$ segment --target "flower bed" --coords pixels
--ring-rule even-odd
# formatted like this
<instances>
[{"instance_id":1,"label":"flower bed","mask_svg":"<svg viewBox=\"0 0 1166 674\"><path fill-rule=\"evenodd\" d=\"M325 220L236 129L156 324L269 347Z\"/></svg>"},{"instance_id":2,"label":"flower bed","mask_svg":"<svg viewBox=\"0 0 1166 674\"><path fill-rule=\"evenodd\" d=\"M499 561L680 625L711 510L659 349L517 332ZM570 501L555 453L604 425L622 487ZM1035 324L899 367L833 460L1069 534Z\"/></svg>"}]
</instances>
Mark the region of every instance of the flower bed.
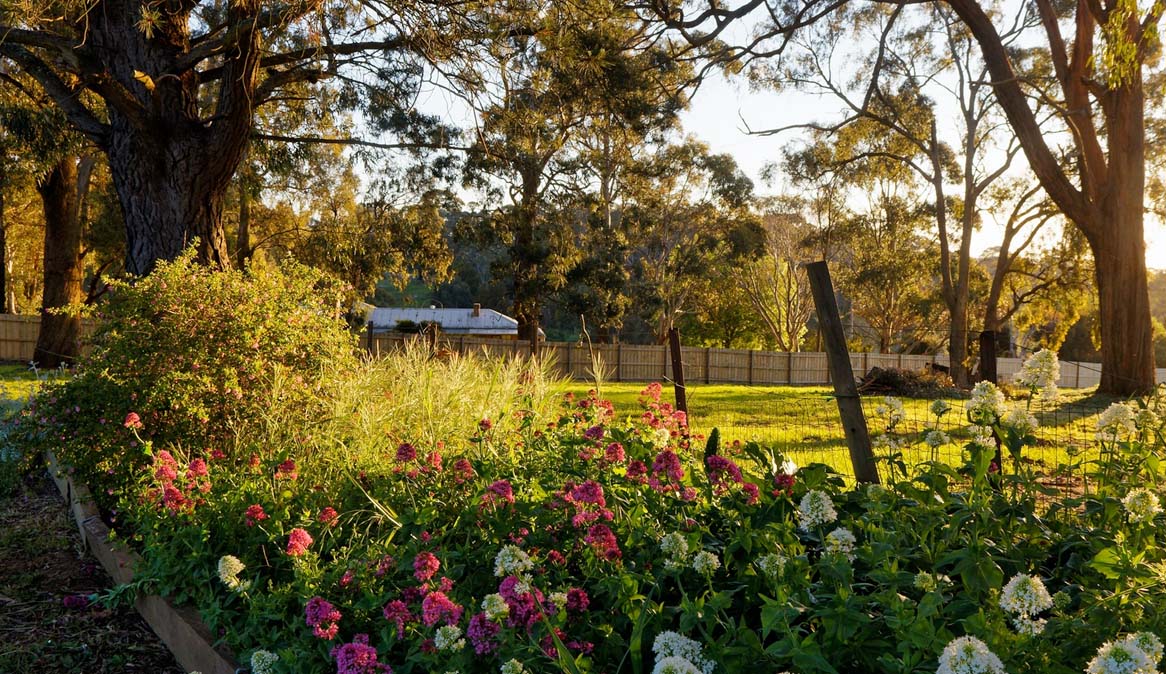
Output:
<instances>
[{"instance_id":1,"label":"flower bed","mask_svg":"<svg viewBox=\"0 0 1166 674\"><path fill-rule=\"evenodd\" d=\"M518 369L469 396L436 398L490 363L416 360L396 371L412 373L371 388L355 370L340 377L300 374L322 415L295 415L298 398L245 390L262 422L204 442L196 432L164 441L128 400L104 453L83 457L110 516L144 558L136 575L147 588L198 608L207 625L256 672L687 672L1153 672L1158 665L1166 619L1166 556L1159 546L1162 427L1152 408L1122 406L1103 416L1094 494L1061 497L1040 485L1023 459L1032 437L1030 415L1014 409L991 387L979 387L965 412L980 428L968 445L963 470L937 463L914 467L885 463L889 484L849 488L823 465L798 468L755 443L706 448L687 436L684 417L660 400L659 385L645 389L642 414L621 420L598 395L561 399L556 411L539 373ZM70 422L58 409L69 391L49 392L29 414L41 437L52 437ZM412 416L384 415L385 405L412 404ZM1010 460L993 462L997 440Z\"/></svg>"}]
</instances>

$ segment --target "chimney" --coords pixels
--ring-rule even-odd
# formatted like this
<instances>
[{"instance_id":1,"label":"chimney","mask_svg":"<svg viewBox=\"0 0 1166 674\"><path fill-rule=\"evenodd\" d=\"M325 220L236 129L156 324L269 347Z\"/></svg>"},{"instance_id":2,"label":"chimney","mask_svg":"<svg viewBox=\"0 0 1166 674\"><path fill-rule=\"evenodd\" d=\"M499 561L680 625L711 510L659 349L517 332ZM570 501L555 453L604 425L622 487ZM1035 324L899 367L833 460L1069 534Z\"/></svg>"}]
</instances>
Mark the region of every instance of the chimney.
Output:
<instances>
[{"instance_id":1,"label":"chimney","mask_svg":"<svg viewBox=\"0 0 1166 674\"><path fill-rule=\"evenodd\" d=\"M481 307L480 303L474 303L473 306L471 316L475 318L480 317L481 313Z\"/></svg>"}]
</instances>

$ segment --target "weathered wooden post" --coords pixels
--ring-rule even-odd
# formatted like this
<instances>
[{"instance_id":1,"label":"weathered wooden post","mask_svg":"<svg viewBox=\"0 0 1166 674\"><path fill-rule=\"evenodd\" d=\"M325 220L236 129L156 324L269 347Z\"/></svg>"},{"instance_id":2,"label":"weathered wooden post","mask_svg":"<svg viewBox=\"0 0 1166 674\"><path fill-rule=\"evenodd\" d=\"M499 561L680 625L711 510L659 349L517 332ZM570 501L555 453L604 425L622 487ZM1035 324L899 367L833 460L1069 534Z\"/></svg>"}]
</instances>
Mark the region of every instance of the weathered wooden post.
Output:
<instances>
[{"instance_id":1,"label":"weathered wooden post","mask_svg":"<svg viewBox=\"0 0 1166 674\"><path fill-rule=\"evenodd\" d=\"M834 293L826 261L820 261L805 265L810 282L819 325L823 338L836 399L856 479L860 482L879 483L868 430L852 368Z\"/></svg>"},{"instance_id":2,"label":"weathered wooden post","mask_svg":"<svg viewBox=\"0 0 1166 674\"><path fill-rule=\"evenodd\" d=\"M996 333L992 331L981 331L979 339L981 369L981 380L990 382L994 384L998 383L998 372L996 348ZM1003 472L1001 439L997 436L994 461L999 471ZM994 486L999 489L998 481Z\"/></svg>"},{"instance_id":3,"label":"weathered wooden post","mask_svg":"<svg viewBox=\"0 0 1166 674\"><path fill-rule=\"evenodd\" d=\"M679 331L677 328L670 328L669 333L669 346L671 354L674 386L676 405L676 409L688 414L685 383ZM691 426L691 419L688 424Z\"/></svg>"}]
</instances>

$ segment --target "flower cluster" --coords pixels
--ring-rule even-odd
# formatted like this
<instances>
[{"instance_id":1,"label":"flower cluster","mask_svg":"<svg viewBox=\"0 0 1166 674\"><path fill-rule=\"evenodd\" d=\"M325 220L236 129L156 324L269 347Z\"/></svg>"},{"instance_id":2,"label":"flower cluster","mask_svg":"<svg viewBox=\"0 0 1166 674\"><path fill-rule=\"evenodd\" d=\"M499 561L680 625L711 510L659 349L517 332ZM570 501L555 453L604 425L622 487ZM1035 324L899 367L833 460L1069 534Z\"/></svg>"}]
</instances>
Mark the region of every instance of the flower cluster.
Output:
<instances>
[{"instance_id":1,"label":"flower cluster","mask_svg":"<svg viewBox=\"0 0 1166 674\"><path fill-rule=\"evenodd\" d=\"M716 554L709 551L700 551L694 555L692 563L692 568L698 573L705 576L711 576L721 565L720 561Z\"/></svg>"},{"instance_id":2,"label":"flower cluster","mask_svg":"<svg viewBox=\"0 0 1166 674\"><path fill-rule=\"evenodd\" d=\"M338 621L342 618L342 614L329 602L318 596L309 600L305 608L305 621L308 627L312 628L313 635L320 639L331 640L337 635L339 628Z\"/></svg>"},{"instance_id":3,"label":"flower cluster","mask_svg":"<svg viewBox=\"0 0 1166 674\"><path fill-rule=\"evenodd\" d=\"M824 542L825 554L845 556L848 560L853 561L855 555L853 552L856 542L856 538L852 532L845 528L840 527L830 532L826 537Z\"/></svg>"},{"instance_id":4,"label":"flower cluster","mask_svg":"<svg viewBox=\"0 0 1166 674\"><path fill-rule=\"evenodd\" d=\"M665 566L672 569L681 568L688 565L689 552L689 548L687 540L684 535L677 532L672 532L663 536L660 540L660 546L661 550L668 558L665 562Z\"/></svg>"},{"instance_id":5,"label":"flower cluster","mask_svg":"<svg viewBox=\"0 0 1166 674\"><path fill-rule=\"evenodd\" d=\"M392 674L391 668L386 664L378 662L378 655L376 649L369 645L369 639L367 634L356 634L352 642L341 645L333 649L331 654L337 664L337 674Z\"/></svg>"},{"instance_id":6,"label":"flower cluster","mask_svg":"<svg viewBox=\"0 0 1166 674\"><path fill-rule=\"evenodd\" d=\"M769 553L757 559L754 563L755 567L761 570L763 574L772 579L776 579L783 569L787 560L784 556L779 553Z\"/></svg>"},{"instance_id":7,"label":"flower cluster","mask_svg":"<svg viewBox=\"0 0 1166 674\"><path fill-rule=\"evenodd\" d=\"M800 503L798 511L798 518L802 529L808 531L813 528L826 525L837 520L837 512L829 495L821 490L810 490L805 494Z\"/></svg>"},{"instance_id":8,"label":"flower cluster","mask_svg":"<svg viewBox=\"0 0 1166 674\"><path fill-rule=\"evenodd\" d=\"M255 650L250 657L250 663L252 674L274 674L274 664L279 661L279 655L265 650Z\"/></svg>"},{"instance_id":9,"label":"flower cluster","mask_svg":"<svg viewBox=\"0 0 1166 674\"><path fill-rule=\"evenodd\" d=\"M1041 349L1025 360L1014 379L1017 384L1023 386L1040 395L1043 400L1051 402L1056 400L1058 396L1057 383L1060 377L1059 362L1056 353L1048 349Z\"/></svg>"},{"instance_id":10,"label":"flower cluster","mask_svg":"<svg viewBox=\"0 0 1166 674\"><path fill-rule=\"evenodd\" d=\"M1025 409L1018 407L1013 407L1006 412L1000 420L1000 424L1011 429L1018 435L1022 437L1030 435L1037 429L1039 425L1035 417Z\"/></svg>"},{"instance_id":11,"label":"flower cluster","mask_svg":"<svg viewBox=\"0 0 1166 674\"><path fill-rule=\"evenodd\" d=\"M887 420L887 428L893 428L905 419L905 413L903 403L897 398L890 396L885 396L882 403L876 406L875 412L880 417L885 417Z\"/></svg>"},{"instance_id":12,"label":"flower cluster","mask_svg":"<svg viewBox=\"0 0 1166 674\"><path fill-rule=\"evenodd\" d=\"M438 650L449 651L455 651L460 650L465 647L466 643L462 636L462 632L460 628L455 625L446 625L438 628L434 638L434 645Z\"/></svg>"},{"instance_id":13,"label":"flower cluster","mask_svg":"<svg viewBox=\"0 0 1166 674\"><path fill-rule=\"evenodd\" d=\"M666 631L657 635L653 643L652 649L656 657L656 664L652 674L663 674L667 672L676 672L710 674L715 669L716 663L704 657L702 644L675 632Z\"/></svg>"},{"instance_id":14,"label":"flower cluster","mask_svg":"<svg viewBox=\"0 0 1166 674\"><path fill-rule=\"evenodd\" d=\"M1114 402L1098 417L1096 438L1103 442L1115 442L1127 439L1136 435L1137 431L1136 417L1137 411L1128 404L1120 402Z\"/></svg>"},{"instance_id":15,"label":"flower cluster","mask_svg":"<svg viewBox=\"0 0 1166 674\"><path fill-rule=\"evenodd\" d=\"M1086 674L1158 674L1157 665L1163 654L1162 641L1151 632L1140 632L1119 640L1111 641L1102 645L1095 656L1088 664L1085 670Z\"/></svg>"},{"instance_id":16,"label":"flower cluster","mask_svg":"<svg viewBox=\"0 0 1166 674\"><path fill-rule=\"evenodd\" d=\"M151 498L173 514L184 512L188 513L204 502L203 496L211 491L212 487L207 463L201 457L191 460L184 471L180 471L179 463L168 450L160 450L153 456L153 475L158 486L150 491Z\"/></svg>"},{"instance_id":17,"label":"flower cluster","mask_svg":"<svg viewBox=\"0 0 1166 674\"><path fill-rule=\"evenodd\" d=\"M1156 494L1145 488L1134 488L1121 501L1128 514L1130 523L1140 523L1152 521L1156 515L1162 512L1160 501Z\"/></svg>"},{"instance_id":18,"label":"flower cluster","mask_svg":"<svg viewBox=\"0 0 1166 674\"><path fill-rule=\"evenodd\" d=\"M985 380L976 384L972 390L970 399L964 404L969 420L975 424L989 426L997 422L1005 412L1005 395L992 383Z\"/></svg>"},{"instance_id":19,"label":"flower cluster","mask_svg":"<svg viewBox=\"0 0 1166 674\"><path fill-rule=\"evenodd\" d=\"M1013 614L1013 621L1018 631L1023 634L1032 635L1043 631L1045 621L1035 618L1036 614L1053 607L1053 600L1041 579L1025 574L1016 574L1003 588L999 605L1007 612Z\"/></svg>"},{"instance_id":20,"label":"flower cluster","mask_svg":"<svg viewBox=\"0 0 1166 674\"><path fill-rule=\"evenodd\" d=\"M245 564L236 557L230 555L226 555L220 558L217 567L217 571L221 582L230 589L236 591L243 591L248 588L249 582L241 581L238 576L245 568Z\"/></svg>"},{"instance_id":21,"label":"flower cluster","mask_svg":"<svg viewBox=\"0 0 1166 674\"><path fill-rule=\"evenodd\" d=\"M307 531L301 528L293 528L289 533L288 542L286 548L286 552L289 556L296 557L305 554L313 542L313 539Z\"/></svg>"},{"instance_id":22,"label":"flower cluster","mask_svg":"<svg viewBox=\"0 0 1166 674\"><path fill-rule=\"evenodd\" d=\"M939 666L935 674L1006 674L1002 661L987 646L984 642L974 637L964 636L955 639L948 643L939 658Z\"/></svg>"},{"instance_id":23,"label":"flower cluster","mask_svg":"<svg viewBox=\"0 0 1166 674\"><path fill-rule=\"evenodd\" d=\"M500 577L525 574L534 567L534 563L526 552L514 545L507 545L502 547L495 557L495 565L494 570L495 576Z\"/></svg>"}]
</instances>

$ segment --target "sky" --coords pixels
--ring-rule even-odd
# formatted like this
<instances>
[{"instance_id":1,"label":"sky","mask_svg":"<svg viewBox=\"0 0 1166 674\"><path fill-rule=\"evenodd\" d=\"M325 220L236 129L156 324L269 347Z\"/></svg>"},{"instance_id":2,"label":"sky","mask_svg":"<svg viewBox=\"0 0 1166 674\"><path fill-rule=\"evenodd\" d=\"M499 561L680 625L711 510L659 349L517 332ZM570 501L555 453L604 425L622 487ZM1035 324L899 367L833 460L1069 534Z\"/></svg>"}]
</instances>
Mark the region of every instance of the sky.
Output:
<instances>
[{"instance_id":1,"label":"sky","mask_svg":"<svg viewBox=\"0 0 1166 674\"><path fill-rule=\"evenodd\" d=\"M747 128L755 130L778 127L800 122L832 120L837 117L837 103L806 94L778 94L768 91L751 91L746 83L738 80L728 81L717 75L705 82L692 99L690 109L681 116L685 132L707 143L714 152L731 154L744 172L753 179L759 194L772 194L782 191L782 184L766 185L760 176L766 164L780 160L782 148L797 137L797 131L789 131L777 136L749 135ZM1151 268L1166 270L1166 227L1161 222L1146 220L1147 265ZM977 254L999 244L1002 230L990 225L991 218L985 218L985 225L973 239L973 253Z\"/></svg>"}]
</instances>

